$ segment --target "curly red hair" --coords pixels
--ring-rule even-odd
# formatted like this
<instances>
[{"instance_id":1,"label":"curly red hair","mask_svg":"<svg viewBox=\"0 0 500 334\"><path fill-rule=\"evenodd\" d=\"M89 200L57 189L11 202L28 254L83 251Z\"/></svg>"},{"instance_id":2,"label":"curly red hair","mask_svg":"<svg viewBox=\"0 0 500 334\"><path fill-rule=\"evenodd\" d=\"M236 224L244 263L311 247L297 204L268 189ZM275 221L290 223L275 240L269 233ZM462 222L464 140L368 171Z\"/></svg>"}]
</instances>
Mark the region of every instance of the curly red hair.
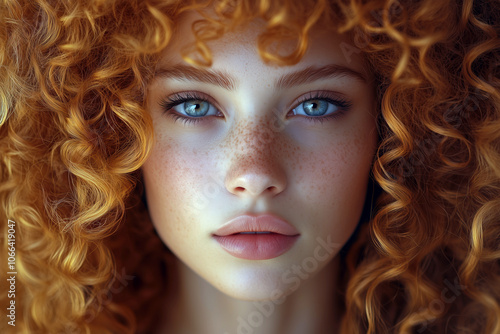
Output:
<instances>
[{"instance_id":1,"label":"curly red hair","mask_svg":"<svg viewBox=\"0 0 500 334\"><path fill-rule=\"evenodd\" d=\"M6 232L8 219L15 221L16 249L16 331L26 333L130 333L151 331L155 323L159 301L171 292L157 277L161 277L174 287L172 255L156 235L142 200L141 166L148 157L153 141L153 127L145 106L146 90L161 52L167 46L182 12L212 7L211 15L193 25L196 43L183 54L187 62L202 66L211 65L211 54L206 42L258 17L268 23L257 44L263 60L282 66L298 63L307 49L309 29L322 20L336 26L339 32L352 34L354 43L344 45L345 57L362 52L375 75L378 95L378 124L380 141L373 167L373 178L382 190L372 218L361 229L345 260L347 266L345 302L341 333L500 333L500 60L500 3L495 1L375 0L303 1L269 0L169 1L150 0L38 1L10 0L0 6L0 225ZM296 41L296 49L286 56L275 51L275 44L284 38ZM0 264L7 269L8 239L2 237ZM5 332L13 328L1 321L0 329ZM9 302L6 294L1 295L2 306Z\"/></svg>"}]
</instances>

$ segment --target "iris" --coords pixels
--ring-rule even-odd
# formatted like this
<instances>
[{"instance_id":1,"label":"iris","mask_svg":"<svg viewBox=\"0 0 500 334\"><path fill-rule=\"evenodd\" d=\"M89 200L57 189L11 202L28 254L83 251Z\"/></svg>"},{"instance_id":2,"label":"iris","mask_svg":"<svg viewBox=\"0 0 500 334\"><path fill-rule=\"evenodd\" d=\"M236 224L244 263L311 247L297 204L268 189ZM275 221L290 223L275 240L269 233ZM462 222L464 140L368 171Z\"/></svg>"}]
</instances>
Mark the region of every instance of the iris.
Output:
<instances>
[{"instance_id":1,"label":"iris","mask_svg":"<svg viewBox=\"0 0 500 334\"><path fill-rule=\"evenodd\" d=\"M302 103L302 107L305 112L309 115L314 116L323 115L328 109L328 102L324 100L316 99L314 100L309 100Z\"/></svg>"},{"instance_id":2,"label":"iris","mask_svg":"<svg viewBox=\"0 0 500 334\"><path fill-rule=\"evenodd\" d=\"M207 101L199 100L192 100L184 102L183 106L185 111L187 115L195 117L198 117L205 116L209 109L210 105Z\"/></svg>"}]
</instances>

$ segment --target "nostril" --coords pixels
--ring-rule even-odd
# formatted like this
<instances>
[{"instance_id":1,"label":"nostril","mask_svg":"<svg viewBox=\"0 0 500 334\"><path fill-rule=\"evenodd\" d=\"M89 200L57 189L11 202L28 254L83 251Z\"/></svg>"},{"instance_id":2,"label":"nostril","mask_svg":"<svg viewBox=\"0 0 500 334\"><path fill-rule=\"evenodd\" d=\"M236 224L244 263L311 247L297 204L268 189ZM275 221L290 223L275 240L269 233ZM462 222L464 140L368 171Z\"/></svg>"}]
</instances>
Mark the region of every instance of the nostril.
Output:
<instances>
[{"instance_id":1,"label":"nostril","mask_svg":"<svg viewBox=\"0 0 500 334\"><path fill-rule=\"evenodd\" d=\"M236 176L226 179L226 188L229 192L239 196L258 196L266 194L266 196L273 196L281 192L286 187L286 181L275 178L269 175L259 174L260 175L248 173L244 175Z\"/></svg>"},{"instance_id":2,"label":"nostril","mask_svg":"<svg viewBox=\"0 0 500 334\"><path fill-rule=\"evenodd\" d=\"M244 187L239 186L234 188L234 192L237 193L245 192L248 190ZM275 186L270 186L266 188L266 192L273 193L277 191L277 187Z\"/></svg>"},{"instance_id":3,"label":"nostril","mask_svg":"<svg viewBox=\"0 0 500 334\"><path fill-rule=\"evenodd\" d=\"M271 186L266 189L270 192L275 192L277 189L277 187L275 186Z\"/></svg>"}]
</instances>

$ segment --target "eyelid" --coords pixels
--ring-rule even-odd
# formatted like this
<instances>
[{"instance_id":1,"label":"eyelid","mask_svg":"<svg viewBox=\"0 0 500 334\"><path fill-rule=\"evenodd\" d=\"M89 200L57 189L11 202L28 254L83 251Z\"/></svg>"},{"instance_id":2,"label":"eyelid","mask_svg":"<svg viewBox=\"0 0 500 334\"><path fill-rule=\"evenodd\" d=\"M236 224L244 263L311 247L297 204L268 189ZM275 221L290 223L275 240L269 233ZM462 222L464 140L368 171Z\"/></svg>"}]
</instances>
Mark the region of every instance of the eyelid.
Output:
<instances>
[{"instance_id":1,"label":"eyelid","mask_svg":"<svg viewBox=\"0 0 500 334\"><path fill-rule=\"evenodd\" d=\"M306 93L302 94L293 100L293 102L288 105L285 109L287 112L291 111L296 108L302 103L308 100L319 98L329 98L335 100L339 100L344 101L349 104L351 104L345 94L340 93L331 91L323 90L318 90L314 91L310 91Z\"/></svg>"},{"instance_id":2,"label":"eyelid","mask_svg":"<svg viewBox=\"0 0 500 334\"><path fill-rule=\"evenodd\" d=\"M160 100L160 105L167 101L172 100L170 99L188 98L192 98L204 100L208 101L217 111L223 114L224 114L223 110L219 104L218 104L214 98L207 94L199 91L179 91L181 92L177 92L170 94L166 97Z\"/></svg>"}]
</instances>

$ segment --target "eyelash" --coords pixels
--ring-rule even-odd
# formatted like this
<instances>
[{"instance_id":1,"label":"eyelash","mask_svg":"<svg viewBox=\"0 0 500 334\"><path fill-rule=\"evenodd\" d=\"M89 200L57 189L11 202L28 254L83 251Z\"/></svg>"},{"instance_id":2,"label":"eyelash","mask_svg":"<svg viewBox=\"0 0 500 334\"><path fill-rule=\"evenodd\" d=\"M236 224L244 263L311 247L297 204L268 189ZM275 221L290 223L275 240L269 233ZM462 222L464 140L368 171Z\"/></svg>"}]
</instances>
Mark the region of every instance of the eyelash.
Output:
<instances>
[{"instance_id":1,"label":"eyelash","mask_svg":"<svg viewBox=\"0 0 500 334\"><path fill-rule=\"evenodd\" d=\"M199 100L211 103L208 99L195 93L178 93L170 97L165 100L160 102L160 105L163 109L164 113L168 116L173 118L175 122L180 121L184 124L194 124L202 121L203 117L196 118L192 117L188 117L182 116L177 114L172 111L173 107L191 100Z\"/></svg>"},{"instance_id":2,"label":"eyelash","mask_svg":"<svg viewBox=\"0 0 500 334\"><path fill-rule=\"evenodd\" d=\"M207 117L198 117L200 118L182 116L172 111L173 107L191 100L198 100L207 102L213 105L210 100L196 93L178 93L160 102L160 105L166 115L173 118L175 122L180 121L184 124L195 124ZM339 110L327 116L320 117L304 116L308 121L319 122L323 122L327 120L339 118L351 108L352 103L342 98L333 99L323 92L316 92L303 97L295 104L296 106L292 110L303 103L309 100L321 99L338 107Z\"/></svg>"},{"instance_id":3,"label":"eyelash","mask_svg":"<svg viewBox=\"0 0 500 334\"><path fill-rule=\"evenodd\" d=\"M295 105L294 110L298 106L305 102L309 100L313 100L318 99L326 101L338 107L340 109L327 116L318 117L314 117L304 116L308 121L319 122L321 123L327 120L337 119L350 110L352 103L342 98L338 97L334 99L330 97L328 93L322 92L312 92L307 96L302 97Z\"/></svg>"}]
</instances>

